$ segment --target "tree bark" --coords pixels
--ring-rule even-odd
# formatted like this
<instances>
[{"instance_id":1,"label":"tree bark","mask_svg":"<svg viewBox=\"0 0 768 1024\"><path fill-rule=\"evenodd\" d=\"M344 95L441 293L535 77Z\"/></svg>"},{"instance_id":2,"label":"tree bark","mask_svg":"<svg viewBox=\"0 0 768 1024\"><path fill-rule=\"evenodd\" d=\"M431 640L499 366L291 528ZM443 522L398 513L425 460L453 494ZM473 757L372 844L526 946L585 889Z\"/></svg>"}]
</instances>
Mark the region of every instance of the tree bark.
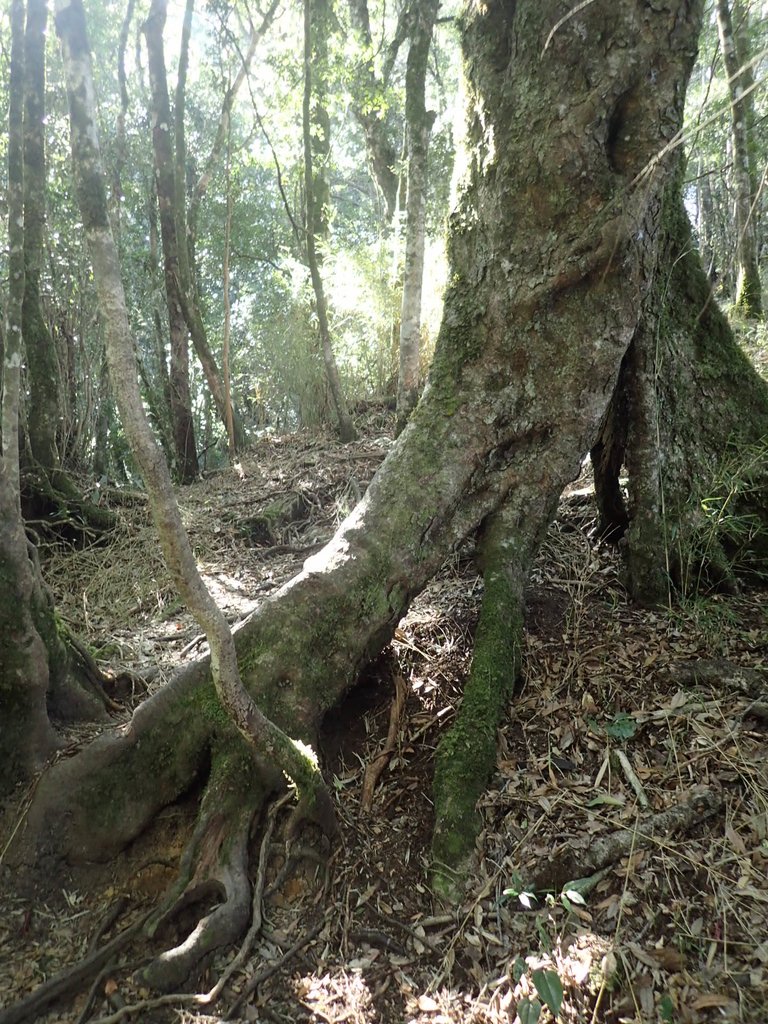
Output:
<instances>
[{"instance_id":1,"label":"tree bark","mask_svg":"<svg viewBox=\"0 0 768 1024\"><path fill-rule=\"evenodd\" d=\"M563 8L552 0L493 1L468 7L464 38L472 160L450 237L451 283L428 386L416 410L359 504L327 547L246 622L235 638L241 675L248 691L275 723L310 742L324 713L334 706L389 637L411 601L455 548L505 505L501 552L518 574L510 593L513 599L563 486L578 473L582 454L593 444L649 291L647 248L659 235L669 160L659 157L660 140L675 138L680 127L686 82L695 54L702 4L693 0L657 0L652 6L617 0L609 6L586 5L553 32ZM50 847L58 855L96 859L111 856L150 822L156 811L179 795L226 746L230 757L242 757L210 683L210 665L204 660L184 671L136 711L130 723L55 767L41 782L16 857ZM135 787L136 778L152 778L153 786ZM700 400L717 403L712 388ZM85 203L94 190L81 188Z\"/></svg>"},{"instance_id":2,"label":"tree bark","mask_svg":"<svg viewBox=\"0 0 768 1024\"><path fill-rule=\"evenodd\" d=\"M152 98L151 123L164 268L164 278L170 338L170 376L171 410L177 477L182 484L195 480L199 473L190 393L188 339L187 327L183 312L179 265L179 245L175 217L177 207L171 127L172 123L164 55L163 34L166 18L167 0L152 0L149 14L143 28L147 48L150 83Z\"/></svg>"},{"instance_id":3,"label":"tree bark","mask_svg":"<svg viewBox=\"0 0 768 1024\"><path fill-rule=\"evenodd\" d=\"M0 458L0 642L0 719L3 723L3 735L0 747L0 794L6 794L16 782L28 776L55 746L55 737L48 720L45 702L48 680L46 649L37 631L31 611L34 583L21 514L20 500L18 419L22 354L22 312L25 271L23 214L24 206L23 149L24 46L24 1L13 0L10 11L11 35L8 130L8 195L9 286L5 310L2 391L2 454Z\"/></svg>"},{"instance_id":4,"label":"tree bark","mask_svg":"<svg viewBox=\"0 0 768 1024\"><path fill-rule=\"evenodd\" d=\"M202 581L174 494L168 467L145 414L136 376L135 357L117 251L111 231L98 137L95 100L85 20L81 0L64 1L59 5L56 22L61 40L69 104L75 188L90 253L99 306L105 329L107 356L122 422L145 484L164 557L179 594L207 636L210 649L211 674L218 699L228 718L223 732L234 732L247 746L246 756L225 754L214 760L210 798L205 804L205 816L196 840L218 854L221 882L226 892L238 897L235 907L230 899L198 929L201 948L209 943L215 946L232 940L231 929L243 927L240 903L250 894L245 865L233 862L229 837L220 827L222 806L227 796L231 812L241 814L235 846L244 851L251 819L265 796L281 782L280 766L289 774L299 791L301 812L331 833L336 828L332 803L314 759L267 718L241 682L234 641L226 619ZM152 979L159 984L177 984L178 972L189 973L188 951L181 948L158 964ZM182 891L195 880L190 871L181 884ZM254 784L254 770L261 783Z\"/></svg>"},{"instance_id":5,"label":"tree bark","mask_svg":"<svg viewBox=\"0 0 768 1024\"><path fill-rule=\"evenodd\" d=\"M235 450L240 451L246 446L246 437L241 418L228 399L229 382L223 382L216 360L208 342L207 332L197 299L193 259L194 250L187 224L185 108L186 104L186 80L194 1L188 0L183 21L174 117L175 137L175 206L174 213L178 243L179 297L183 315L220 419L228 434L233 438ZM256 48L254 42L249 54ZM257 38L254 30L252 39ZM229 103L234 102L234 94Z\"/></svg>"},{"instance_id":6,"label":"tree bark","mask_svg":"<svg viewBox=\"0 0 768 1024\"><path fill-rule=\"evenodd\" d=\"M386 225L391 225L396 212L400 181L398 170L399 154L386 115L382 113L388 82L376 75L373 56L374 51L367 0L347 0L352 29L356 36L360 54L360 62L355 71L356 82L355 97L363 97L363 101L355 100L352 107L353 114L363 130L374 180L384 201Z\"/></svg>"},{"instance_id":7,"label":"tree bark","mask_svg":"<svg viewBox=\"0 0 768 1024\"><path fill-rule=\"evenodd\" d=\"M43 261L46 208L46 165L44 135L45 111L45 31L47 19L47 0L27 0L25 39L24 138L24 222L25 278L23 313L23 334L28 366L29 403L27 418L27 430L33 459L53 480L60 463L57 441L61 409L60 370L53 338L42 309L41 292L41 270Z\"/></svg>"},{"instance_id":8,"label":"tree bark","mask_svg":"<svg viewBox=\"0 0 768 1024\"><path fill-rule=\"evenodd\" d=\"M313 289L324 368L336 415L340 440L347 442L355 440L357 436L343 391L331 337L327 304L321 270L322 257L317 241L327 242L330 195L326 166L330 155L330 120L325 104L324 80L327 62L327 38L329 14L326 0L304 0L304 58L303 137L305 201L306 206L305 227L307 257Z\"/></svg>"},{"instance_id":9,"label":"tree bark","mask_svg":"<svg viewBox=\"0 0 768 1024\"><path fill-rule=\"evenodd\" d=\"M728 0L716 0L717 20L724 66L728 82L731 116L731 136L733 152L733 183L735 199L735 226L737 234L736 250L738 263L735 303L737 309L750 319L760 319L762 315L762 296L757 254L756 212L754 206L756 191L754 186L755 176L751 167L749 129L754 120L754 93L746 91L753 80L752 71L741 66L747 54L739 54L734 33L730 6Z\"/></svg>"},{"instance_id":10,"label":"tree bark","mask_svg":"<svg viewBox=\"0 0 768 1024\"><path fill-rule=\"evenodd\" d=\"M691 236L690 224L681 197L682 159L664 194L660 232L654 250L646 243L652 287L643 304L642 315L627 355L594 454L596 485L604 526L621 535L627 525L626 552L629 589L637 602L649 604L667 603L676 587L688 592L715 585L733 587L733 569L765 566L768 555L763 527L768 495L768 456L764 440L768 433L768 397L765 384L738 347L726 319L716 303ZM628 471L628 506L620 496L618 475L622 462Z\"/></svg>"},{"instance_id":11,"label":"tree bark","mask_svg":"<svg viewBox=\"0 0 768 1024\"><path fill-rule=\"evenodd\" d=\"M440 0L426 0L414 5L410 33L410 46L407 60L405 105L408 161L404 263L399 345L399 365L397 399L397 431L401 432L418 400L420 377L422 290L424 267L426 199L429 140L435 114L426 109L425 91L429 52Z\"/></svg>"}]
</instances>

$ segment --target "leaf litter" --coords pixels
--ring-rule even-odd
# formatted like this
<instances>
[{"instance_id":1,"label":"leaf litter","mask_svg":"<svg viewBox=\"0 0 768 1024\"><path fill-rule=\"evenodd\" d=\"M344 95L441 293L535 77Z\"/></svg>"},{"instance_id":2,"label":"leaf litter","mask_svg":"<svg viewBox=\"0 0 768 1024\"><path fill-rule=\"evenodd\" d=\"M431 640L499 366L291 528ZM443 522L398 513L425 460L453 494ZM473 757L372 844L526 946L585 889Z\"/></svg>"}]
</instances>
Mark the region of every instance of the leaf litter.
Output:
<instances>
[{"instance_id":1,"label":"leaf litter","mask_svg":"<svg viewBox=\"0 0 768 1024\"><path fill-rule=\"evenodd\" d=\"M437 905L428 884L433 757L440 730L451 722L471 660L471 641L482 589L469 549L456 553L413 605L388 646L323 730L322 751L337 802L342 838L325 866L308 847L287 856L283 844L273 842L264 875L263 927L220 1002L204 1009L180 998L157 1005L135 979L135 967L163 946L140 937L74 995L36 1018L42 1022L114 1019L142 999L141 1021L345 1021L362 1024L511 1024L515 1022L765 1022L768 1003L768 619L764 592L699 595L667 610L643 611L626 602L617 552L596 542L589 483L581 480L566 493L535 567L529 590L523 677L499 733L497 770L479 806L482 822L469 889L459 908ZM181 507L206 576L233 625L290 576L354 506L391 442L380 430L347 447L317 436L264 437L242 461L242 473L222 472L180 492ZM194 796L161 814L153 828L113 863L23 879L0 865L0 983L5 1007L86 954L93 943L140 919L171 881L195 809ZM56 546L47 551L47 570L64 620L100 652L103 669L130 682L119 691L125 718L143 694L142 677L151 691L204 646L191 619L174 598L144 502L115 503L120 522L110 543L79 550ZM1 853L14 828L22 826L28 791L4 807ZM191 987L210 989L237 951L220 950ZM69 727L67 756L94 735L94 727ZM615 859L594 870L590 858L601 848L614 849ZM572 865L588 865L584 878L555 876ZM671 822L672 832L654 830L652 822ZM122 911L101 931L118 900Z\"/></svg>"}]
</instances>

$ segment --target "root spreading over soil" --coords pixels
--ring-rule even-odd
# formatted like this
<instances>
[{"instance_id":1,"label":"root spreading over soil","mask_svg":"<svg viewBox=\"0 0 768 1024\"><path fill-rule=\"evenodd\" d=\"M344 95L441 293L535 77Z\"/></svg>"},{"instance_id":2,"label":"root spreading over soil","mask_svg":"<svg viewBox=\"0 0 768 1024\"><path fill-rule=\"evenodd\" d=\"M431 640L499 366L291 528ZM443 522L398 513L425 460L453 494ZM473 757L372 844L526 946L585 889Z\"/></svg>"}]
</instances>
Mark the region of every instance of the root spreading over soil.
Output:
<instances>
[{"instance_id":1,"label":"root spreading over soil","mask_svg":"<svg viewBox=\"0 0 768 1024\"><path fill-rule=\"evenodd\" d=\"M152 829L109 865L84 865L60 875L14 876L0 862L0 1003L7 1008L65 967L89 955L99 960L69 995L29 1017L43 1023L61 1020L352 1022L356 1024L508 1024L541 1004L541 1020L628 1022L765 1022L768 1002L768 663L766 594L700 595L664 612L629 607L621 585L618 555L591 536L595 515L585 486L565 497L535 568L528 598L524 676L500 731L497 772L480 805L483 823L470 890L459 908L437 906L428 888L433 753L440 731L453 717L467 673L482 582L468 553L456 556L412 606L390 646L324 727L322 758L336 798L341 837L330 851L286 834L291 806L275 804L244 827L238 842L264 853L251 867L253 914L246 940L214 950L203 972L160 1000L147 986L143 969L162 950L178 946L201 916L214 916L222 895L216 886L200 886L191 904L148 937L138 928L112 953L108 943L155 908L171 884L197 808L195 792L161 814ZM300 436L263 439L243 461L244 478L227 472L183 490L179 499L207 580L233 624L294 573L359 499L390 441L377 436L346 446ZM142 696L140 678L158 688L175 667L198 654L202 641L171 591L145 507L138 502L116 507L119 524L111 544L79 551L51 550L46 565L60 612L113 674L124 718ZM5 806L0 851L23 824L29 793ZM69 727L67 757L97 730ZM585 865L586 882L572 874Z\"/></svg>"}]
</instances>

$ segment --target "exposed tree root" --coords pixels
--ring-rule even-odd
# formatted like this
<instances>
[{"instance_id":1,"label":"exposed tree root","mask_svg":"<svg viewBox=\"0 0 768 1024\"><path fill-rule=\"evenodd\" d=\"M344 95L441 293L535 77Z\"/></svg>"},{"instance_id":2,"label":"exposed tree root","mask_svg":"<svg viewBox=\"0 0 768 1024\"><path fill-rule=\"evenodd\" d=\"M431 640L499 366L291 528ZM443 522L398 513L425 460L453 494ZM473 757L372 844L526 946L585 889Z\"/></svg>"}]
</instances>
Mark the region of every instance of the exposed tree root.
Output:
<instances>
[{"instance_id":1,"label":"exposed tree root","mask_svg":"<svg viewBox=\"0 0 768 1024\"><path fill-rule=\"evenodd\" d=\"M149 925L148 932L153 934L171 922L181 909L213 894L222 901L202 919L183 942L161 954L142 973L143 980L158 991L166 992L178 989L185 983L197 965L216 949L238 941L246 929L251 912L251 888L248 875L250 826L279 780L274 773L270 780L255 772L249 758L239 753L235 756L220 753L216 754L195 830L183 857L177 882Z\"/></svg>"},{"instance_id":2,"label":"exposed tree root","mask_svg":"<svg viewBox=\"0 0 768 1024\"><path fill-rule=\"evenodd\" d=\"M472 666L455 723L438 745L435 772L435 822L432 851L433 861L432 886L445 901L454 902L460 899L480 825L476 804L486 787L496 763L496 732L510 700L515 682L520 674L524 607L524 588L533 554L538 546L541 526L529 520L526 527L518 505L511 501L490 519L483 532L479 546L484 573L484 594L475 638Z\"/></svg>"},{"instance_id":3,"label":"exposed tree root","mask_svg":"<svg viewBox=\"0 0 768 1024\"><path fill-rule=\"evenodd\" d=\"M709 790L704 790L694 795L688 800L626 826L624 830L590 841L587 850L575 850L568 847L555 850L548 860L541 864L530 881L530 887L535 891L560 892L568 883L592 874L602 868L628 855L633 849L642 847L678 831L688 829L719 812L724 798Z\"/></svg>"}]
</instances>

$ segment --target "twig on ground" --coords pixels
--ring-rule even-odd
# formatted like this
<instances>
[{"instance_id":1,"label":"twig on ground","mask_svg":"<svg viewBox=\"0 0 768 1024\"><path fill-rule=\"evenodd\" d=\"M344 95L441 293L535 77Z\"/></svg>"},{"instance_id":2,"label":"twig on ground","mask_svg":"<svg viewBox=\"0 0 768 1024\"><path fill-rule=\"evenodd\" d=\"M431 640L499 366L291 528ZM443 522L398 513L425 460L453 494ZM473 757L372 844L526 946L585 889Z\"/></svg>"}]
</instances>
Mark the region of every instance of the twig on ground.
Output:
<instances>
[{"instance_id":1,"label":"twig on ground","mask_svg":"<svg viewBox=\"0 0 768 1024\"><path fill-rule=\"evenodd\" d=\"M391 707L388 734L383 748L366 768L364 775L360 805L362 813L370 813L372 806L375 787L388 762L391 755L395 749L400 728L400 723L407 696L407 685L403 677L399 673L395 675L395 697Z\"/></svg>"},{"instance_id":2,"label":"twig on ground","mask_svg":"<svg viewBox=\"0 0 768 1024\"><path fill-rule=\"evenodd\" d=\"M618 763L623 771L629 783L637 796L638 802L643 809L648 809L650 805L648 798L640 781L631 765L627 756L623 750L618 749L613 752L615 759Z\"/></svg>"}]
</instances>

